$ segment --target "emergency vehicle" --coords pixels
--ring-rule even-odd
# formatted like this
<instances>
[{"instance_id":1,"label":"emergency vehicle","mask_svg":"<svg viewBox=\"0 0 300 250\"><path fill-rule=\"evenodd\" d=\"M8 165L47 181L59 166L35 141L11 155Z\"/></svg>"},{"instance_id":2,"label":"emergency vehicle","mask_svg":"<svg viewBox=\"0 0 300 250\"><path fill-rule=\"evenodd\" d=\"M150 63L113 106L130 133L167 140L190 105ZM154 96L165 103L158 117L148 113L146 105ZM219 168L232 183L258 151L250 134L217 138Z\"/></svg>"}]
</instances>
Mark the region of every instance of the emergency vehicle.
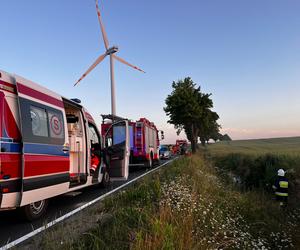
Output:
<instances>
[{"instance_id":1,"label":"emergency vehicle","mask_svg":"<svg viewBox=\"0 0 300 250\"><path fill-rule=\"evenodd\" d=\"M187 148L187 144L188 146L187 140L176 140L176 144L174 145L172 150L173 152L173 154L186 154Z\"/></svg>"},{"instance_id":2,"label":"emergency vehicle","mask_svg":"<svg viewBox=\"0 0 300 250\"><path fill-rule=\"evenodd\" d=\"M0 169L0 210L20 208L28 220L33 220L42 216L46 209L49 198L77 190L91 185L100 184L104 186L109 184L110 177L128 179L129 144L128 121L123 121L118 124L123 126L116 131L118 152L116 157L113 151L115 141L113 137L109 150L114 162L106 161L106 154L101 145L101 137L94 120L85 108L79 104L78 100L67 99L48 89L19 76L0 71ZM91 153L99 155L100 163L96 173L90 173ZM114 130L114 124L108 129Z\"/></svg>"},{"instance_id":3,"label":"emergency vehicle","mask_svg":"<svg viewBox=\"0 0 300 250\"><path fill-rule=\"evenodd\" d=\"M159 147L160 143L159 132L154 123L145 118L141 118L136 121L128 121L129 127L130 156L129 162L129 166L143 166L152 167L155 163L159 164ZM108 127L109 128L112 121L120 121L124 120L124 118L108 115L102 115L103 121L101 126L102 134L106 136L106 140L113 135L107 132ZM161 131L161 139L163 139L163 131Z\"/></svg>"}]
</instances>

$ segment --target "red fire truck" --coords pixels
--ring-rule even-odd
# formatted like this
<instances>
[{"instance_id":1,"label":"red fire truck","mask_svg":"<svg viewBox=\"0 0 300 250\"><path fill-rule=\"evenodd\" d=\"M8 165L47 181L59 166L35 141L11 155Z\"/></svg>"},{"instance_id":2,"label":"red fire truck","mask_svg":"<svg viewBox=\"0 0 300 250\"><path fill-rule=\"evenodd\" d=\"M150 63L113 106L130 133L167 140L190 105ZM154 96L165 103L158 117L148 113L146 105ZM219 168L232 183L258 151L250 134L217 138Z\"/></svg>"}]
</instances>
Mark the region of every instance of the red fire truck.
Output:
<instances>
[{"instance_id":1,"label":"red fire truck","mask_svg":"<svg viewBox=\"0 0 300 250\"><path fill-rule=\"evenodd\" d=\"M141 118L136 121L128 121L129 127L130 156L129 166L143 166L152 167L154 164L159 162L159 145L160 141L159 136L159 131L154 124L154 123L145 118ZM104 139L106 142L106 147L109 147L111 144L111 138L115 137L113 136L114 130L108 131L113 121L114 125L118 121L124 120L124 118L108 115L102 115L103 121L101 128ZM160 131L161 139L164 139L163 131ZM115 131L118 126L114 126Z\"/></svg>"},{"instance_id":2,"label":"red fire truck","mask_svg":"<svg viewBox=\"0 0 300 250\"><path fill-rule=\"evenodd\" d=\"M186 154L187 146L187 140L176 140L176 144L174 145L172 151L173 149L173 154Z\"/></svg>"}]
</instances>

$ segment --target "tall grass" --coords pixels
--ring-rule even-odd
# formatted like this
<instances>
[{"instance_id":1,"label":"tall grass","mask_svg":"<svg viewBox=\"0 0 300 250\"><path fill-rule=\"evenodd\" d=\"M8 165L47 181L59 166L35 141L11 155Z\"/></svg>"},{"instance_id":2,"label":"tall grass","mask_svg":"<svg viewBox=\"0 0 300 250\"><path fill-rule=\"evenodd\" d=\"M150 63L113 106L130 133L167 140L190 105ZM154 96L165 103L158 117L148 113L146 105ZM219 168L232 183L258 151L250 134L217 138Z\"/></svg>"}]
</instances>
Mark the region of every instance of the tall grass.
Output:
<instances>
[{"instance_id":1,"label":"tall grass","mask_svg":"<svg viewBox=\"0 0 300 250\"><path fill-rule=\"evenodd\" d=\"M109 214L110 219L85 234L73 244L65 247L74 249L198 249L271 249L284 247L293 248L300 248L300 243L297 238L300 234L299 226L300 216L300 210L290 212L284 217L277 203L267 194L254 191L240 192L233 186L223 180L216 169L209 162L205 162L201 156L197 155L190 158L181 159L157 174L152 175L141 182L111 198L105 200L104 208L99 209L98 213Z\"/></svg>"}]
</instances>

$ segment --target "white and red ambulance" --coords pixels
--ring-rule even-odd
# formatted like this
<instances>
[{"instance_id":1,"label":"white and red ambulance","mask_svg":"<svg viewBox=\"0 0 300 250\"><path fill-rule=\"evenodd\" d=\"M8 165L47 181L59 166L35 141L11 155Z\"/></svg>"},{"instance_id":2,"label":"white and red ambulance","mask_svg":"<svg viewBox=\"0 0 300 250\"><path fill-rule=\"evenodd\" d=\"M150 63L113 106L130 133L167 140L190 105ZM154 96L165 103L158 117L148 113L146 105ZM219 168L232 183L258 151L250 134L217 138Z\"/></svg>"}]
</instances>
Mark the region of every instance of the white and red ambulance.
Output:
<instances>
[{"instance_id":1,"label":"white and red ambulance","mask_svg":"<svg viewBox=\"0 0 300 250\"><path fill-rule=\"evenodd\" d=\"M122 120L122 126L117 129L120 133L117 137L118 150L115 157L113 149L110 156L115 161L111 163L107 161L101 145L101 136L93 118L80 104L78 100L70 100L48 89L19 76L0 71L0 198L0 210L14 209L20 207L27 219L32 220L40 217L45 212L49 198L77 190L87 186L97 184L108 185L110 177L127 179L128 175L129 145L128 122ZM93 154L100 158L100 163L95 173L90 171L91 159ZM115 129L113 125L108 129ZM111 149L114 146L112 141Z\"/></svg>"}]
</instances>

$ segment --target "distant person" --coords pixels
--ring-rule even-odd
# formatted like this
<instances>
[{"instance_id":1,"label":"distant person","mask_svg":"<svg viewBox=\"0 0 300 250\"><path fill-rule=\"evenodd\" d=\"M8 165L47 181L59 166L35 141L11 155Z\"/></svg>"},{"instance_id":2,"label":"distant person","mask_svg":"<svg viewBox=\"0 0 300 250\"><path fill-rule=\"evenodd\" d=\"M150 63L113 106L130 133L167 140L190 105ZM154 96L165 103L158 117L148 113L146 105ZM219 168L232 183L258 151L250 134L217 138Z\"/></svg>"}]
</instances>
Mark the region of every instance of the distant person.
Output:
<instances>
[{"instance_id":1,"label":"distant person","mask_svg":"<svg viewBox=\"0 0 300 250\"><path fill-rule=\"evenodd\" d=\"M274 190L276 198L276 200L280 202L280 206L284 208L287 204L288 196L288 180L285 176L285 172L283 169L279 169L277 175L278 173L278 176L273 186L272 186Z\"/></svg>"}]
</instances>

